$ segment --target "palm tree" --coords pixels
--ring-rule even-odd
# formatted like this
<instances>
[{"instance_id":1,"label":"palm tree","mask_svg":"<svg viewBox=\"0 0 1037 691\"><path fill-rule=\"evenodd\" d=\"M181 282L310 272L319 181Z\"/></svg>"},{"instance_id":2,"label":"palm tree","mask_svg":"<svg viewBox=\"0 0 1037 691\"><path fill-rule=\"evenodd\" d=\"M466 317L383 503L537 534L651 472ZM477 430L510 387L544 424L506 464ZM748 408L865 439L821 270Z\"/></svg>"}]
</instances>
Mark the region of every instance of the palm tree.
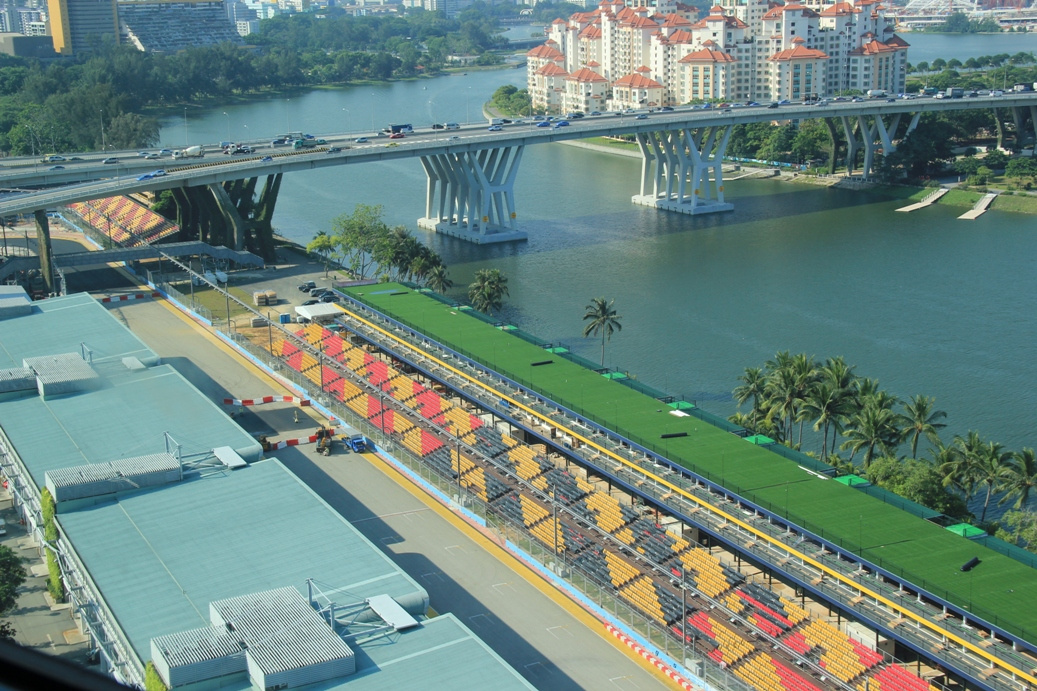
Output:
<instances>
[{"instance_id":1,"label":"palm tree","mask_svg":"<svg viewBox=\"0 0 1037 691\"><path fill-rule=\"evenodd\" d=\"M610 341L612 334L616 331L621 331L622 327L620 322L622 318L614 308L614 300L608 301L603 297L592 298L592 302L585 307L586 311L583 317L583 321L588 321L583 330L584 338L601 333L601 367L604 367L606 341Z\"/></svg>"},{"instance_id":2,"label":"palm tree","mask_svg":"<svg viewBox=\"0 0 1037 691\"><path fill-rule=\"evenodd\" d=\"M432 290L437 293L442 294L454 285L449 278L446 266L440 263L432 267L428 273L426 279L426 285Z\"/></svg>"},{"instance_id":3,"label":"palm tree","mask_svg":"<svg viewBox=\"0 0 1037 691\"><path fill-rule=\"evenodd\" d=\"M935 399L917 394L908 402L903 404L904 413L899 416L905 437L910 436L911 440L911 458L917 458L917 447L920 436L925 435L927 439L934 443L938 440L938 430L943 428L947 425L936 421L946 417L946 413L941 410L933 410Z\"/></svg>"},{"instance_id":4,"label":"palm tree","mask_svg":"<svg viewBox=\"0 0 1037 691\"><path fill-rule=\"evenodd\" d=\"M977 460L984 444L978 432L970 430L966 436L956 435L953 441L954 452L938 466L943 477L942 484L946 487L953 487L960 491L967 503L975 492L978 481L976 470Z\"/></svg>"},{"instance_id":5,"label":"palm tree","mask_svg":"<svg viewBox=\"0 0 1037 691\"><path fill-rule=\"evenodd\" d=\"M751 424L749 428L756 433L758 415L761 411L761 399L765 393L766 378L761 368L745 368L744 373L737 379L743 383L734 389L733 396L740 407L752 398Z\"/></svg>"},{"instance_id":6,"label":"palm tree","mask_svg":"<svg viewBox=\"0 0 1037 691\"><path fill-rule=\"evenodd\" d=\"M889 455L902 440L895 414L889 409L875 404L869 401L859 412L850 419L845 435L846 439L839 448L851 450L851 459L860 450L864 449L863 466L867 470L877 450L882 455Z\"/></svg>"},{"instance_id":7,"label":"palm tree","mask_svg":"<svg viewBox=\"0 0 1037 691\"><path fill-rule=\"evenodd\" d=\"M1020 451L1014 452L1002 487L1007 492L1001 500L1001 505L1015 497L1014 509L1021 509L1026 503L1030 496L1030 492L1037 486L1037 459L1033 448L1025 448Z\"/></svg>"},{"instance_id":8,"label":"palm tree","mask_svg":"<svg viewBox=\"0 0 1037 691\"><path fill-rule=\"evenodd\" d=\"M508 296L507 278L497 269L481 269L475 273L475 281L469 286L468 293L469 300L474 308L485 313L492 314L502 308L504 297Z\"/></svg>"},{"instance_id":9,"label":"palm tree","mask_svg":"<svg viewBox=\"0 0 1037 691\"><path fill-rule=\"evenodd\" d=\"M990 500L994 492L1000 490L1005 482L1010 476L1010 467L1007 462L1012 458L1012 453L1005 450L1001 444L996 442L989 442L981 448L976 460L975 473L978 486L986 486L986 494L979 522L984 522Z\"/></svg>"},{"instance_id":10,"label":"palm tree","mask_svg":"<svg viewBox=\"0 0 1037 691\"><path fill-rule=\"evenodd\" d=\"M813 431L822 431L823 439L820 460L826 461L828 456L828 439L829 429L849 413L848 399L845 394L845 390L838 389L829 380L821 380L812 387L800 410L800 415L802 419L814 420ZM836 438L833 434L833 447Z\"/></svg>"},{"instance_id":11,"label":"palm tree","mask_svg":"<svg viewBox=\"0 0 1037 691\"><path fill-rule=\"evenodd\" d=\"M797 408L799 385L795 372L789 366L784 366L770 372L765 385L765 390L769 405L767 414L768 418L777 418L779 423L777 427L780 431L780 440L788 443L791 438L792 424Z\"/></svg>"},{"instance_id":12,"label":"palm tree","mask_svg":"<svg viewBox=\"0 0 1037 691\"><path fill-rule=\"evenodd\" d=\"M799 409L807 397L809 392L819 376L816 362L812 357L808 357L804 352L793 357L792 368L796 378L797 385L796 400L796 417L800 424L796 448L801 448L805 419L798 414Z\"/></svg>"}]
</instances>

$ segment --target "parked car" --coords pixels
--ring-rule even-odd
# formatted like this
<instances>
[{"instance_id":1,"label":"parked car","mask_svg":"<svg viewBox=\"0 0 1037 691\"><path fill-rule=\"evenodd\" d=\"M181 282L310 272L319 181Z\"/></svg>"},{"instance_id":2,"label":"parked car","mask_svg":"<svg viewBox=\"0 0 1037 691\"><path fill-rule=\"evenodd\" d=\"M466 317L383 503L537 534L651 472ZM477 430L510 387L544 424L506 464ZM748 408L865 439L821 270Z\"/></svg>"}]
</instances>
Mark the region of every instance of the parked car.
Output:
<instances>
[{"instance_id":1,"label":"parked car","mask_svg":"<svg viewBox=\"0 0 1037 691\"><path fill-rule=\"evenodd\" d=\"M324 303L331 303L340 302L340 297L334 294L328 293L319 298L319 302Z\"/></svg>"},{"instance_id":2,"label":"parked car","mask_svg":"<svg viewBox=\"0 0 1037 691\"><path fill-rule=\"evenodd\" d=\"M327 290L326 288L322 287L314 287L309 292L311 297L318 298L322 296Z\"/></svg>"},{"instance_id":3,"label":"parked car","mask_svg":"<svg viewBox=\"0 0 1037 691\"><path fill-rule=\"evenodd\" d=\"M320 299L319 299L313 298L315 299L310 299L303 302L302 305L304 306L308 306L315 305L320 303Z\"/></svg>"},{"instance_id":4,"label":"parked car","mask_svg":"<svg viewBox=\"0 0 1037 691\"><path fill-rule=\"evenodd\" d=\"M308 281L298 286L299 292L308 292L316 287L315 281Z\"/></svg>"}]
</instances>

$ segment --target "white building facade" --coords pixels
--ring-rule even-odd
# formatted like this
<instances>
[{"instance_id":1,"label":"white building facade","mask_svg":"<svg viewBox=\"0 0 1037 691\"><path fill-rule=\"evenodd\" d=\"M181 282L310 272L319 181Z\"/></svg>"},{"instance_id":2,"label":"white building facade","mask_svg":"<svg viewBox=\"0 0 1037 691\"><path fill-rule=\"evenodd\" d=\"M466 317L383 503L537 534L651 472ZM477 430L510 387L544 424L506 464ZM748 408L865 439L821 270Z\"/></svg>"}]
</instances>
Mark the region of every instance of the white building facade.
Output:
<instances>
[{"instance_id":1,"label":"white building facade","mask_svg":"<svg viewBox=\"0 0 1037 691\"><path fill-rule=\"evenodd\" d=\"M527 53L527 81L534 107L552 112L575 110L582 111L676 105L702 100L761 101L831 96L854 90L884 89L892 93L904 92L908 44L893 32L893 22L875 0L857 0L853 2L793 1L775 5L774 0L721 0L701 19L693 8L671 0L659 0L628 5L619 0L605 0L595 9L555 20L548 31L548 41ZM565 82L570 75L587 76L587 70L604 80L591 89ZM587 99L586 93L603 88L604 99Z\"/></svg>"}]
</instances>

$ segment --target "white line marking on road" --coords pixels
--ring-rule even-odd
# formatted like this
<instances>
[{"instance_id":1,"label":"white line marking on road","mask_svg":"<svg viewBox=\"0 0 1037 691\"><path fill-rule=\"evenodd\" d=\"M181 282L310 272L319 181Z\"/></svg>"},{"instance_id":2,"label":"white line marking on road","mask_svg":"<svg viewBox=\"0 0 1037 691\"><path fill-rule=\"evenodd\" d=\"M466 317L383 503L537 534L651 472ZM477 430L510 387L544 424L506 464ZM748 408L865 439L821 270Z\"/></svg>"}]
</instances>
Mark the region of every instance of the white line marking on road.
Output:
<instances>
[{"instance_id":1,"label":"white line marking on road","mask_svg":"<svg viewBox=\"0 0 1037 691\"><path fill-rule=\"evenodd\" d=\"M569 630L568 625L558 625L560 626L548 627L546 630L558 639L562 639L564 637L560 634L565 634L565 637L572 638L574 637L574 634Z\"/></svg>"},{"instance_id":2,"label":"white line marking on road","mask_svg":"<svg viewBox=\"0 0 1037 691\"><path fill-rule=\"evenodd\" d=\"M377 520L398 516L410 517L410 514L415 514L431 510L427 507L426 507L409 510L384 514L357 519L350 522L354 525L368 521Z\"/></svg>"},{"instance_id":3,"label":"white line marking on road","mask_svg":"<svg viewBox=\"0 0 1037 691\"><path fill-rule=\"evenodd\" d=\"M459 545L452 545L444 548L448 553L452 553L451 550L459 550L463 554L467 553L463 547Z\"/></svg>"},{"instance_id":4,"label":"white line marking on road","mask_svg":"<svg viewBox=\"0 0 1037 691\"><path fill-rule=\"evenodd\" d=\"M626 689L629 688L640 688L631 676L612 677L609 681L618 688Z\"/></svg>"}]
</instances>

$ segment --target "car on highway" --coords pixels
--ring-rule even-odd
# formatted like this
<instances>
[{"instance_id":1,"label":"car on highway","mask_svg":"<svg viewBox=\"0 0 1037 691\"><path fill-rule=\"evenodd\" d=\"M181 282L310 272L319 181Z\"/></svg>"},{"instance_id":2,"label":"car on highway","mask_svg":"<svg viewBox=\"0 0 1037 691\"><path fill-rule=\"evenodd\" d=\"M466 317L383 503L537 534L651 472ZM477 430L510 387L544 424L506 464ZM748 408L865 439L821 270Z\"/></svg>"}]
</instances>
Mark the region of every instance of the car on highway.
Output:
<instances>
[{"instance_id":1,"label":"car on highway","mask_svg":"<svg viewBox=\"0 0 1037 691\"><path fill-rule=\"evenodd\" d=\"M56 166L52 166L47 170L55 171L60 170L64 170L64 166L60 165L54 165Z\"/></svg>"},{"instance_id":2,"label":"car on highway","mask_svg":"<svg viewBox=\"0 0 1037 691\"><path fill-rule=\"evenodd\" d=\"M440 130L445 128L445 125L440 123L434 123L431 127L431 129L436 130Z\"/></svg>"},{"instance_id":3,"label":"car on highway","mask_svg":"<svg viewBox=\"0 0 1037 691\"><path fill-rule=\"evenodd\" d=\"M780 106L778 102L771 102L767 107L771 109L776 109Z\"/></svg>"},{"instance_id":4,"label":"car on highway","mask_svg":"<svg viewBox=\"0 0 1037 691\"><path fill-rule=\"evenodd\" d=\"M749 101L744 104L748 107L756 107L760 106L760 103L753 101Z\"/></svg>"},{"instance_id":5,"label":"car on highway","mask_svg":"<svg viewBox=\"0 0 1037 691\"><path fill-rule=\"evenodd\" d=\"M303 139L310 140L315 139L315 136L311 134L304 134L303 137Z\"/></svg>"},{"instance_id":6,"label":"car on highway","mask_svg":"<svg viewBox=\"0 0 1037 691\"><path fill-rule=\"evenodd\" d=\"M886 101L888 103L896 103L897 99L895 98L887 98Z\"/></svg>"},{"instance_id":7,"label":"car on highway","mask_svg":"<svg viewBox=\"0 0 1037 691\"><path fill-rule=\"evenodd\" d=\"M663 106L659 108L658 109L659 112L673 112L675 108L668 106Z\"/></svg>"},{"instance_id":8,"label":"car on highway","mask_svg":"<svg viewBox=\"0 0 1037 691\"><path fill-rule=\"evenodd\" d=\"M458 140L460 140L460 137L456 135L454 135L449 137L449 140L453 141Z\"/></svg>"},{"instance_id":9,"label":"car on highway","mask_svg":"<svg viewBox=\"0 0 1037 691\"><path fill-rule=\"evenodd\" d=\"M354 140L355 143L366 143L369 141L367 137L359 137Z\"/></svg>"},{"instance_id":10,"label":"car on highway","mask_svg":"<svg viewBox=\"0 0 1037 691\"><path fill-rule=\"evenodd\" d=\"M603 114L599 111L593 111L589 114L592 116L599 116Z\"/></svg>"},{"instance_id":11,"label":"car on highway","mask_svg":"<svg viewBox=\"0 0 1037 691\"><path fill-rule=\"evenodd\" d=\"M865 100L861 97L853 97L851 100L851 102L860 103L858 102L862 102Z\"/></svg>"},{"instance_id":12,"label":"car on highway","mask_svg":"<svg viewBox=\"0 0 1037 691\"><path fill-rule=\"evenodd\" d=\"M498 132L503 130L503 127L499 125L493 125L488 127L488 131L494 132Z\"/></svg>"},{"instance_id":13,"label":"car on highway","mask_svg":"<svg viewBox=\"0 0 1037 691\"><path fill-rule=\"evenodd\" d=\"M136 178L137 181L143 181L153 179L154 176L150 173L146 173L141 175Z\"/></svg>"},{"instance_id":14,"label":"car on highway","mask_svg":"<svg viewBox=\"0 0 1037 691\"><path fill-rule=\"evenodd\" d=\"M538 122L536 126L540 128L551 127L551 123L548 121L544 120L539 122Z\"/></svg>"},{"instance_id":15,"label":"car on highway","mask_svg":"<svg viewBox=\"0 0 1037 691\"><path fill-rule=\"evenodd\" d=\"M326 153L330 154L335 153L341 152L342 151L341 147L334 146L329 148L328 148Z\"/></svg>"},{"instance_id":16,"label":"car on highway","mask_svg":"<svg viewBox=\"0 0 1037 691\"><path fill-rule=\"evenodd\" d=\"M271 162L273 161L273 157L269 156L264 156L261 160L261 162Z\"/></svg>"},{"instance_id":17,"label":"car on highway","mask_svg":"<svg viewBox=\"0 0 1037 691\"><path fill-rule=\"evenodd\" d=\"M155 160L159 159L159 155L155 153L149 153L143 157L147 160Z\"/></svg>"},{"instance_id":18,"label":"car on highway","mask_svg":"<svg viewBox=\"0 0 1037 691\"><path fill-rule=\"evenodd\" d=\"M558 121L553 123L552 127L555 128L560 128L569 126L571 124L566 120L560 120Z\"/></svg>"},{"instance_id":19,"label":"car on highway","mask_svg":"<svg viewBox=\"0 0 1037 691\"><path fill-rule=\"evenodd\" d=\"M115 157L109 157L104 159L103 158L102 164L114 164L118 163L119 159Z\"/></svg>"},{"instance_id":20,"label":"car on highway","mask_svg":"<svg viewBox=\"0 0 1037 691\"><path fill-rule=\"evenodd\" d=\"M161 155L170 155L172 154L172 150L167 148L164 148L159 151L160 156Z\"/></svg>"},{"instance_id":21,"label":"car on highway","mask_svg":"<svg viewBox=\"0 0 1037 691\"><path fill-rule=\"evenodd\" d=\"M405 136L403 132L397 132L389 135L389 139L401 139L405 138Z\"/></svg>"},{"instance_id":22,"label":"car on highway","mask_svg":"<svg viewBox=\"0 0 1037 691\"><path fill-rule=\"evenodd\" d=\"M58 155L50 155L45 157L44 158L44 162L64 162L67 160L65 157Z\"/></svg>"},{"instance_id":23,"label":"car on highway","mask_svg":"<svg viewBox=\"0 0 1037 691\"><path fill-rule=\"evenodd\" d=\"M159 170L152 171L150 174L154 177L162 177L166 175L166 171L162 169L157 169Z\"/></svg>"},{"instance_id":24,"label":"car on highway","mask_svg":"<svg viewBox=\"0 0 1037 691\"><path fill-rule=\"evenodd\" d=\"M642 113L635 115L635 119L640 119L638 120L647 119L649 115Z\"/></svg>"},{"instance_id":25,"label":"car on highway","mask_svg":"<svg viewBox=\"0 0 1037 691\"><path fill-rule=\"evenodd\" d=\"M150 152L144 151L139 151L137 154L138 157L144 158L148 156Z\"/></svg>"}]
</instances>

